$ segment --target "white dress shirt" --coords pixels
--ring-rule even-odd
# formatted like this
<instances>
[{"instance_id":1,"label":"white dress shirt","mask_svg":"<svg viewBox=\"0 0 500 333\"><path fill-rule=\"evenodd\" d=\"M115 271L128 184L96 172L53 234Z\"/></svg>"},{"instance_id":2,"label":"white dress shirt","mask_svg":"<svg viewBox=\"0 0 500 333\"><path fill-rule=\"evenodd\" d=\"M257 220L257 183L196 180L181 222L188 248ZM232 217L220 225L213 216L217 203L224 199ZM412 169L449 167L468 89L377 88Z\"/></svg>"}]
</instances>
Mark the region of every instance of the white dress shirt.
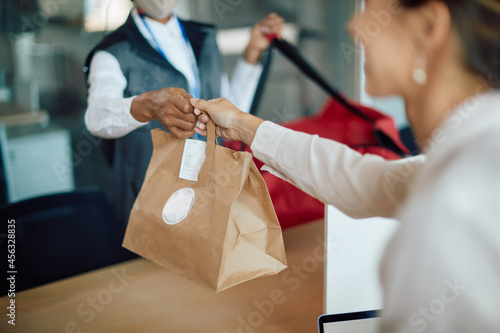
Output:
<instances>
[{"instance_id":1,"label":"white dress shirt","mask_svg":"<svg viewBox=\"0 0 500 333\"><path fill-rule=\"evenodd\" d=\"M379 332L390 333L436 332L445 333L500 333L500 93L494 92L470 99L453 111L440 128L436 130L426 157L416 157L393 162L371 155L361 155L338 143L285 129L269 122L263 123L259 128L251 148L256 157L265 162L274 173L288 179L308 193L354 217L386 216L395 218L402 223L386 250L381 267L381 276L384 292L383 324Z\"/></svg>"},{"instance_id":2,"label":"white dress shirt","mask_svg":"<svg viewBox=\"0 0 500 333\"><path fill-rule=\"evenodd\" d=\"M123 93L127 85L127 81L123 74L118 60L111 54L105 51L97 51L90 64L88 82L89 86L88 95L88 105L85 115L85 123L88 130L94 135L105 138L119 138L146 124L135 120L130 113L131 103L136 96L124 98ZM198 77L192 62L196 61L192 48L187 45L181 31L177 15L173 13L171 18L165 25L146 17L144 19L154 35L156 40L172 65L185 76L190 87L189 93L194 96L194 87ZM236 106L249 113L254 94L262 72L261 64L252 65L240 58L233 72L232 79L230 84L227 74L223 73L221 83L221 95L234 102ZM141 33L153 48L157 49L157 45L145 25L137 10L133 8L132 16L135 23Z\"/></svg>"}]
</instances>

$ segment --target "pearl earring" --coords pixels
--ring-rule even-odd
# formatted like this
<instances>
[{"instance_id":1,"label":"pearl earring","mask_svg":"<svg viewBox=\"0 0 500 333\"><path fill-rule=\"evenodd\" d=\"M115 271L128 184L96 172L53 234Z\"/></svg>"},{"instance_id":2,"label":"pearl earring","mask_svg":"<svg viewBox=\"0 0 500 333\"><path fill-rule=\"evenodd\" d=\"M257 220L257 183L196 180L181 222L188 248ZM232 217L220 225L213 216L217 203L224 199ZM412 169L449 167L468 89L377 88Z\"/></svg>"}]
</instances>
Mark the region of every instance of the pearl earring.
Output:
<instances>
[{"instance_id":1,"label":"pearl earring","mask_svg":"<svg viewBox=\"0 0 500 333\"><path fill-rule=\"evenodd\" d=\"M426 71L422 68L415 68L413 71L413 77L416 83L420 85L425 85L427 81L427 75Z\"/></svg>"}]
</instances>

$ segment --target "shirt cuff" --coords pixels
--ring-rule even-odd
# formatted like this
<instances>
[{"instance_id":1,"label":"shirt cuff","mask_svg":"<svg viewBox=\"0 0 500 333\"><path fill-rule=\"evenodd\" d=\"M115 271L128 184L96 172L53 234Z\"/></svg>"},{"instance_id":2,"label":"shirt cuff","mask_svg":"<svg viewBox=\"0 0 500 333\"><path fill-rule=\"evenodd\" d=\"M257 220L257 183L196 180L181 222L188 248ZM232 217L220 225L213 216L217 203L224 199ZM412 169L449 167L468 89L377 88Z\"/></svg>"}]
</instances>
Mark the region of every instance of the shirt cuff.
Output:
<instances>
[{"instance_id":1,"label":"shirt cuff","mask_svg":"<svg viewBox=\"0 0 500 333\"><path fill-rule=\"evenodd\" d=\"M133 101L137 96L131 96L133 97L125 98L122 102L124 107L126 107L129 111L123 113L124 118L123 121L124 124L128 124L130 129L134 130L145 125L149 123L150 122L141 122L135 119L132 115L130 111L131 110L131 105Z\"/></svg>"},{"instance_id":2,"label":"shirt cuff","mask_svg":"<svg viewBox=\"0 0 500 333\"><path fill-rule=\"evenodd\" d=\"M263 171L269 172L271 174L285 181L292 183L292 182L287 176L275 169L266 164L262 166L260 170Z\"/></svg>"},{"instance_id":3,"label":"shirt cuff","mask_svg":"<svg viewBox=\"0 0 500 333\"><path fill-rule=\"evenodd\" d=\"M276 159L278 148L282 139L285 134L291 132L291 130L281 126L273 123L269 121L264 121L258 128L255 136L251 146L252 151L255 157L272 168L276 168L277 164Z\"/></svg>"}]
</instances>

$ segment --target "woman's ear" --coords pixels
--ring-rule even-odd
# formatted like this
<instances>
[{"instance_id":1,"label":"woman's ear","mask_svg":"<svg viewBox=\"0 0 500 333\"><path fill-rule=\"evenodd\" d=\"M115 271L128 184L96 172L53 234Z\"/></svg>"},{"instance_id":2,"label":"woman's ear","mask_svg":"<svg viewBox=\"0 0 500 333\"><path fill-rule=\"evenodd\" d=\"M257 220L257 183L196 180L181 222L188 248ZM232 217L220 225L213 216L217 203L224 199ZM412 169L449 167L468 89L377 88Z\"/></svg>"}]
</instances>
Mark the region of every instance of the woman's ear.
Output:
<instances>
[{"instance_id":1,"label":"woman's ear","mask_svg":"<svg viewBox=\"0 0 500 333\"><path fill-rule=\"evenodd\" d=\"M430 1L416 10L414 26L415 30L415 40L417 51L422 52L429 56L441 51L444 45L446 45L452 36L453 32L451 14L447 5L441 1Z\"/></svg>"}]
</instances>

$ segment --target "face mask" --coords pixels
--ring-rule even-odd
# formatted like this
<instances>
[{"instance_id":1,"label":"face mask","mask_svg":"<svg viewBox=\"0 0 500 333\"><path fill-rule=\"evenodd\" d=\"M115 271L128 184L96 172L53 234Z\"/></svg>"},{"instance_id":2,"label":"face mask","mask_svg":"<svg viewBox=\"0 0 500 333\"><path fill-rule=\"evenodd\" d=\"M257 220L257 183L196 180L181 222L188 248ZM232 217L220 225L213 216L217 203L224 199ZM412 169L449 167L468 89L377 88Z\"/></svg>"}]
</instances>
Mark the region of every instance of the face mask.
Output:
<instances>
[{"instance_id":1,"label":"face mask","mask_svg":"<svg viewBox=\"0 0 500 333\"><path fill-rule=\"evenodd\" d=\"M147 16L158 19L162 19L170 15L173 9L177 4L179 0L134 0L138 8L142 9Z\"/></svg>"}]
</instances>

